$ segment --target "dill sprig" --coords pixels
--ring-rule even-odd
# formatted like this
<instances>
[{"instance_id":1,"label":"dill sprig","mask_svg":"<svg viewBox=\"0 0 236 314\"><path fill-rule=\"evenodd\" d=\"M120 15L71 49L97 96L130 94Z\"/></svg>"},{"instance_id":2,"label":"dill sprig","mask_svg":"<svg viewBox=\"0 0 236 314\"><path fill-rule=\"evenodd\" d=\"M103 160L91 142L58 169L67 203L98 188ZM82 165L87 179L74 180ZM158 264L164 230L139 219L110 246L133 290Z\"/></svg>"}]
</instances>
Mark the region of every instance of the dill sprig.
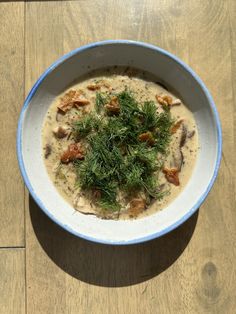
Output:
<instances>
[{"instance_id":1,"label":"dill sprig","mask_svg":"<svg viewBox=\"0 0 236 314\"><path fill-rule=\"evenodd\" d=\"M109 100L109 95L105 93L97 92L96 95L95 104L95 108L97 113L100 113L104 106Z\"/></svg>"},{"instance_id":2,"label":"dill sprig","mask_svg":"<svg viewBox=\"0 0 236 314\"><path fill-rule=\"evenodd\" d=\"M75 162L79 185L85 190L95 190L100 192L100 197L97 201L97 205L105 210L112 211L117 211L121 208L118 199L118 192L122 191L128 195L135 194L140 192L145 193L147 197L152 197L159 199L164 195L158 188L158 173L162 165L163 159L168 150L168 145L171 137L170 130L173 121L168 110L158 114L155 103L151 101L142 104L138 103L133 94L129 90L125 90L117 95L120 111L118 115L114 116L107 115L104 106L110 97L97 92L96 99L96 111L99 115L94 112L85 115L73 125L74 138L78 139L83 138L87 141L87 150L84 160ZM150 146L147 142L140 142L139 135L145 132L151 132L154 139L154 144Z\"/></svg>"}]
</instances>

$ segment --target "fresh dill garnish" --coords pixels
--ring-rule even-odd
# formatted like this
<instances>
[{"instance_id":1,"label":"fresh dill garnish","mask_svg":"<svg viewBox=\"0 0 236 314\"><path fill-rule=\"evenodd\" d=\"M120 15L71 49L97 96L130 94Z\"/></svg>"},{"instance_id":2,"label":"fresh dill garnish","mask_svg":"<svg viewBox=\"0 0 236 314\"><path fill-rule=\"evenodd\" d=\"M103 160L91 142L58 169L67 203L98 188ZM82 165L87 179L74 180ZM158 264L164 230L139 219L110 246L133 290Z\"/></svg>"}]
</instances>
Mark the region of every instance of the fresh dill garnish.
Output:
<instances>
[{"instance_id":1,"label":"fresh dill garnish","mask_svg":"<svg viewBox=\"0 0 236 314\"><path fill-rule=\"evenodd\" d=\"M106 114L105 105L111 99L109 94L96 93L95 108L96 112L92 112L81 117L73 126L74 137L77 139L83 138L87 141L85 159L74 163L77 173L79 186L83 189L90 191L99 191L100 198L96 200L96 204L106 211L119 211L121 206L118 199L119 192L122 191L128 195L134 195L140 192L145 194L148 198L152 197L158 199L162 198L164 193L159 191L158 174L162 165L164 157L167 153L169 143L171 138L170 129L173 123L169 110L158 113L157 108L154 102L150 101L141 104L135 98L133 93L127 89L116 95L119 105L119 114L110 116ZM154 142L140 141L140 136L144 133L151 134Z\"/></svg>"},{"instance_id":2,"label":"fresh dill garnish","mask_svg":"<svg viewBox=\"0 0 236 314\"><path fill-rule=\"evenodd\" d=\"M100 113L105 104L108 102L109 98L107 94L99 92L96 93L95 108L97 113Z\"/></svg>"},{"instance_id":3,"label":"fresh dill garnish","mask_svg":"<svg viewBox=\"0 0 236 314\"><path fill-rule=\"evenodd\" d=\"M98 117L96 117L94 113L90 113L85 115L80 119L79 119L75 122L74 123L72 127L73 132L76 139L80 139L85 137L93 130L97 130L101 124Z\"/></svg>"}]
</instances>

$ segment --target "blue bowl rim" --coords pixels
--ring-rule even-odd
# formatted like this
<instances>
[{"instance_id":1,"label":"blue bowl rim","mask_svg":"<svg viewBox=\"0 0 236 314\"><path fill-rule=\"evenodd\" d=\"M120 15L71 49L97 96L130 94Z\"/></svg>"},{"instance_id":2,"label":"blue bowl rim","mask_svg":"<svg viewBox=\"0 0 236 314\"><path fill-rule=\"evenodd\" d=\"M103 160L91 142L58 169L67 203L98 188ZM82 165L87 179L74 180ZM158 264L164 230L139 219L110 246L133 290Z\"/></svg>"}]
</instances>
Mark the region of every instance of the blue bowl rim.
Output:
<instances>
[{"instance_id":1,"label":"blue bowl rim","mask_svg":"<svg viewBox=\"0 0 236 314\"><path fill-rule=\"evenodd\" d=\"M26 99L20 113L17 131L17 157L21 173L25 183L31 195L37 204L44 212L48 216L58 225L72 234L81 238L97 243L113 245L127 245L141 243L160 237L175 229L186 221L190 217L194 214L204 201L211 189L216 179L219 170L222 153L222 134L221 125L218 113L212 97L206 86L196 73L186 64L176 56L163 49L151 44L143 42L130 40L107 40L88 44L75 49L56 60L39 78L33 86ZM217 157L215 167L212 177L206 189L198 200L190 210L176 222L161 231L142 237L126 241L118 241L104 240L82 234L74 230L68 225L64 224L51 214L49 210L44 205L33 188L27 175L24 165L22 151L22 128L24 120L24 116L32 98L43 81L52 71L62 63L73 56L81 52L99 46L112 45L117 44L139 46L157 51L173 60L181 66L188 72L190 73L200 86L204 92L208 100L213 113L217 128L217 136L218 142Z\"/></svg>"}]
</instances>

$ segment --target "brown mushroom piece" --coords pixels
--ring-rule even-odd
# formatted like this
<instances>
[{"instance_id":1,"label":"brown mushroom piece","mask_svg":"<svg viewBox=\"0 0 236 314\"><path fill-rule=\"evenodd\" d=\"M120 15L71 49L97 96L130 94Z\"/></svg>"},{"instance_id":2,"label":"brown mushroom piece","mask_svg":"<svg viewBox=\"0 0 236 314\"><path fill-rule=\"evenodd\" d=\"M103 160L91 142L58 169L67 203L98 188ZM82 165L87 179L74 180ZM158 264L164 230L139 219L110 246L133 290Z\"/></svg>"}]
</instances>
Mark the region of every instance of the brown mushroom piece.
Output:
<instances>
[{"instance_id":1,"label":"brown mushroom piece","mask_svg":"<svg viewBox=\"0 0 236 314\"><path fill-rule=\"evenodd\" d=\"M161 96L157 95L156 94L156 98L159 104L161 104L163 106L168 106L168 104Z\"/></svg>"},{"instance_id":2,"label":"brown mushroom piece","mask_svg":"<svg viewBox=\"0 0 236 314\"><path fill-rule=\"evenodd\" d=\"M172 105L172 101L173 101L172 97L166 94L162 94L160 95L156 95L156 98L159 104L161 104L163 106L168 106Z\"/></svg>"},{"instance_id":3,"label":"brown mushroom piece","mask_svg":"<svg viewBox=\"0 0 236 314\"><path fill-rule=\"evenodd\" d=\"M178 120L170 129L171 134L172 134L176 133L182 124L184 120L182 119Z\"/></svg>"},{"instance_id":4,"label":"brown mushroom piece","mask_svg":"<svg viewBox=\"0 0 236 314\"><path fill-rule=\"evenodd\" d=\"M182 126L182 130L180 139L180 143L179 144L181 149L184 145L185 145L187 136L187 128L183 123Z\"/></svg>"},{"instance_id":5,"label":"brown mushroom piece","mask_svg":"<svg viewBox=\"0 0 236 314\"><path fill-rule=\"evenodd\" d=\"M165 175L166 180L170 183L176 185L174 186L178 186L180 185L179 176L179 170L176 168L170 168L164 167L162 171Z\"/></svg>"},{"instance_id":6,"label":"brown mushroom piece","mask_svg":"<svg viewBox=\"0 0 236 314\"><path fill-rule=\"evenodd\" d=\"M193 131L188 132L187 136L190 140L195 134L195 130L191 130Z\"/></svg>"},{"instance_id":7,"label":"brown mushroom piece","mask_svg":"<svg viewBox=\"0 0 236 314\"><path fill-rule=\"evenodd\" d=\"M83 96L83 92L80 90L72 90L74 89L70 90L61 98L61 101L59 105L58 106L58 110L64 113L65 113L71 109L74 106L78 108L79 107L87 105L91 102Z\"/></svg>"},{"instance_id":8,"label":"brown mushroom piece","mask_svg":"<svg viewBox=\"0 0 236 314\"><path fill-rule=\"evenodd\" d=\"M173 101L172 97L166 94L165 94L161 96L163 100L167 102L168 105L172 105L172 101Z\"/></svg>"},{"instance_id":9,"label":"brown mushroom piece","mask_svg":"<svg viewBox=\"0 0 236 314\"><path fill-rule=\"evenodd\" d=\"M174 167L177 168L179 172L181 171L184 160L183 154L180 148L179 150L178 148L177 152L175 152L174 156L173 154Z\"/></svg>"},{"instance_id":10,"label":"brown mushroom piece","mask_svg":"<svg viewBox=\"0 0 236 314\"><path fill-rule=\"evenodd\" d=\"M75 159L83 160L84 158L84 151L80 143L74 143L76 144L71 144L69 145L67 150L65 151L61 157L61 162L63 163L67 163L77 160Z\"/></svg>"},{"instance_id":11,"label":"brown mushroom piece","mask_svg":"<svg viewBox=\"0 0 236 314\"><path fill-rule=\"evenodd\" d=\"M178 169L179 173L181 171L183 163L184 163L184 156L182 151L182 147L185 145L187 137L187 128L185 124L182 124L181 131L180 130L181 134L179 136L179 141L178 146L176 149L176 150L173 155L173 161L174 167Z\"/></svg>"},{"instance_id":12,"label":"brown mushroom piece","mask_svg":"<svg viewBox=\"0 0 236 314\"><path fill-rule=\"evenodd\" d=\"M70 110L73 106L73 98L81 94L81 91L78 91L71 89L60 99L60 104L58 106L58 110L63 113L65 113Z\"/></svg>"},{"instance_id":13,"label":"brown mushroom piece","mask_svg":"<svg viewBox=\"0 0 236 314\"><path fill-rule=\"evenodd\" d=\"M96 215L96 211L95 208L91 207L90 204L88 204L84 195L82 194L84 193L78 193L74 199L73 204L75 209L80 212L84 214L91 215Z\"/></svg>"},{"instance_id":14,"label":"brown mushroom piece","mask_svg":"<svg viewBox=\"0 0 236 314\"><path fill-rule=\"evenodd\" d=\"M99 90L101 87L99 84L95 83L92 83L88 85L87 88L88 90L93 91Z\"/></svg>"},{"instance_id":15,"label":"brown mushroom piece","mask_svg":"<svg viewBox=\"0 0 236 314\"><path fill-rule=\"evenodd\" d=\"M44 150L45 148L45 152L44 155L45 159L47 159L51 153L52 152L52 148L50 144L46 144Z\"/></svg>"},{"instance_id":16,"label":"brown mushroom piece","mask_svg":"<svg viewBox=\"0 0 236 314\"><path fill-rule=\"evenodd\" d=\"M182 104L181 100L180 99L176 99L172 101L171 106L178 106Z\"/></svg>"},{"instance_id":17,"label":"brown mushroom piece","mask_svg":"<svg viewBox=\"0 0 236 314\"><path fill-rule=\"evenodd\" d=\"M133 217L137 217L140 213L144 211L146 207L146 200L142 198L134 198L130 201L129 206L129 216L135 218Z\"/></svg>"},{"instance_id":18,"label":"brown mushroom piece","mask_svg":"<svg viewBox=\"0 0 236 314\"><path fill-rule=\"evenodd\" d=\"M109 103L104 106L107 111L110 115L118 115L120 112L120 107L118 99L115 95L114 98L113 96Z\"/></svg>"},{"instance_id":19,"label":"brown mushroom piece","mask_svg":"<svg viewBox=\"0 0 236 314\"><path fill-rule=\"evenodd\" d=\"M82 95L78 96L75 100L74 98L73 105L73 106L77 107L75 108L83 107L89 104L90 102L89 100Z\"/></svg>"},{"instance_id":20,"label":"brown mushroom piece","mask_svg":"<svg viewBox=\"0 0 236 314\"><path fill-rule=\"evenodd\" d=\"M153 146L155 144L155 140L152 133L148 131L148 132L143 133L138 136L138 139L142 142L146 142L151 146Z\"/></svg>"},{"instance_id":21,"label":"brown mushroom piece","mask_svg":"<svg viewBox=\"0 0 236 314\"><path fill-rule=\"evenodd\" d=\"M68 132L67 131L64 127L58 126L60 127L56 127L53 131L54 136L59 139L61 139L67 136Z\"/></svg>"},{"instance_id":22,"label":"brown mushroom piece","mask_svg":"<svg viewBox=\"0 0 236 314\"><path fill-rule=\"evenodd\" d=\"M60 110L58 110L56 114L56 118L55 118L57 122L61 122L63 119L63 117L65 114L66 113Z\"/></svg>"}]
</instances>

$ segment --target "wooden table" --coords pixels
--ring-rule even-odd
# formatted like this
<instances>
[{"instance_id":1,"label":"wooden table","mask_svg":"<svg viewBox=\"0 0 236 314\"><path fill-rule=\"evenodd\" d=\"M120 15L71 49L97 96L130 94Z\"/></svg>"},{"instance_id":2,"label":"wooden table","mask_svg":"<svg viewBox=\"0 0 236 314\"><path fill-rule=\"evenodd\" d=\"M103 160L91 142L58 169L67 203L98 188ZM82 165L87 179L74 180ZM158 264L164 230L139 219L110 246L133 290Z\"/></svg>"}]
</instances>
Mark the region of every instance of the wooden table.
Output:
<instances>
[{"instance_id":1,"label":"wooden table","mask_svg":"<svg viewBox=\"0 0 236 314\"><path fill-rule=\"evenodd\" d=\"M172 0L80 0L76 1L1 1L0 10L0 141L0 313L44 313L124 314L181 313L236 313L236 245L235 158L234 145L236 78L236 1ZM220 172L216 184L201 209L181 227L164 237L147 243L126 247L114 247L99 245L76 238L62 230L46 217L27 194L18 169L15 148L17 119L25 97L41 72L60 56L81 45L98 40L123 38L145 41L155 44L179 56L196 71L207 85L215 100L222 122L224 142L224 149Z\"/></svg>"}]
</instances>

